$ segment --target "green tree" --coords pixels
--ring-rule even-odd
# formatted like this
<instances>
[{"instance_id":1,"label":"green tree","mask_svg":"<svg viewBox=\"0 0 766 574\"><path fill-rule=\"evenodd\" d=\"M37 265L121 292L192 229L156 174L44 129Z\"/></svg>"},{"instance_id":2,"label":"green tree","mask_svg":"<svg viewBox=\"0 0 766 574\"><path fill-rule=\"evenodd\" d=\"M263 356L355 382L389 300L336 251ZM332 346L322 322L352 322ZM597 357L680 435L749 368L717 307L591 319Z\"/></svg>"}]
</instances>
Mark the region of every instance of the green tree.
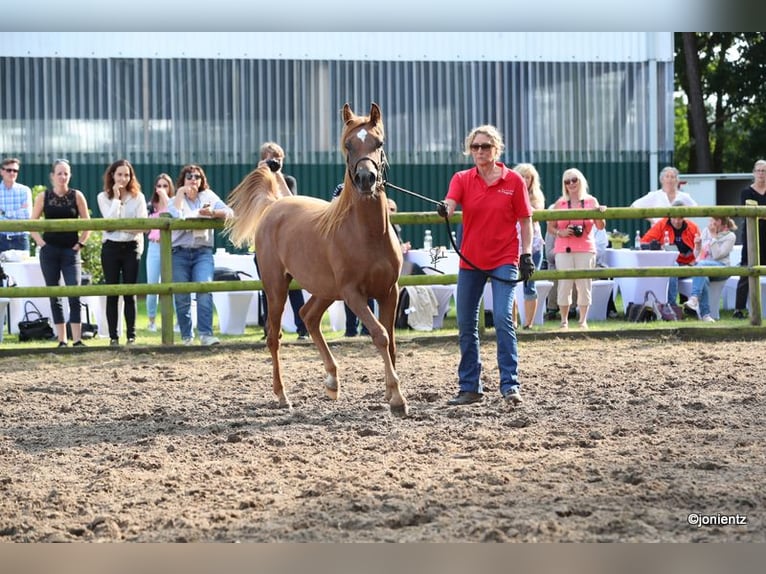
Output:
<instances>
[{"instance_id":1,"label":"green tree","mask_svg":"<svg viewBox=\"0 0 766 574\"><path fill-rule=\"evenodd\" d=\"M760 97L766 77L766 41L763 33L692 33L676 33L675 75L677 88L683 95L676 103L676 161L687 172L716 172L751 171L754 160L762 157L766 135L766 99ZM679 112L686 117L687 130L679 129Z\"/></svg>"}]
</instances>

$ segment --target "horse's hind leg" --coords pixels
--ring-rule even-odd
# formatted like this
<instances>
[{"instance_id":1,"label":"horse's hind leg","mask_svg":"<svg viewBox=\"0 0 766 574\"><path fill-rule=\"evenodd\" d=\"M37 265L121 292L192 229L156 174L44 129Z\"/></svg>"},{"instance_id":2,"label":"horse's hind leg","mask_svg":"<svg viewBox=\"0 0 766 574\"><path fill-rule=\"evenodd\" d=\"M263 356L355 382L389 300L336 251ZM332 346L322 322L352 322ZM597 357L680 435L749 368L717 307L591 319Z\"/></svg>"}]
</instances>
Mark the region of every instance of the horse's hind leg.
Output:
<instances>
[{"instance_id":1,"label":"horse's hind leg","mask_svg":"<svg viewBox=\"0 0 766 574\"><path fill-rule=\"evenodd\" d=\"M267 326L267 343L272 359L273 392L278 398L280 407L286 407L292 410L292 406L286 394L282 383L280 357L279 353L280 349L280 340L282 336L281 325L281 321L288 290L288 284L287 283L275 290L270 290L266 292L269 312Z\"/></svg>"},{"instance_id":2,"label":"horse's hind leg","mask_svg":"<svg viewBox=\"0 0 766 574\"><path fill-rule=\"evenodd\" d=\"M321 331L321 320L323 315L326 310L333 302L332 300L320 299L312 296L300 310L300 314L321 356L327 375L325 381L325 388L328 396L334 400L337 400L339 392L339 383L337 375L337 364L331 352Z\"/></svg>"}]
</instances>

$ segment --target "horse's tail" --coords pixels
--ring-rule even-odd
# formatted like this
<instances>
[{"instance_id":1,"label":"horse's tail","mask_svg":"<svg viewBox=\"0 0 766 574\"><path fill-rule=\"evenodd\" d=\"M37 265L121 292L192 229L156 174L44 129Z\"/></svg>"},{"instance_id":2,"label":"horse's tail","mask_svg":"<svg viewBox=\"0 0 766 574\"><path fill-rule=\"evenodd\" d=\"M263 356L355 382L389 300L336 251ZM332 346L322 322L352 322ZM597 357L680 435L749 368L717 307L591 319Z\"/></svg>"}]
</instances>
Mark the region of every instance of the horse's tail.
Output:
<instances>
[{"instance_id":1,"label":"horse's tail","mask_svg":"<svg viewBox=\"0 0 766 574\"><path fill-rule=\"evenodd\" d=\"M227 196L227 204L233 209L234 217L226 219L224 232L235 246L240 247L253 245L256 228L265 210L277 201L280 197L278 183L274 175L267 166L262 166L250 172L234 190Z\"/></svg>"}]
</instances>

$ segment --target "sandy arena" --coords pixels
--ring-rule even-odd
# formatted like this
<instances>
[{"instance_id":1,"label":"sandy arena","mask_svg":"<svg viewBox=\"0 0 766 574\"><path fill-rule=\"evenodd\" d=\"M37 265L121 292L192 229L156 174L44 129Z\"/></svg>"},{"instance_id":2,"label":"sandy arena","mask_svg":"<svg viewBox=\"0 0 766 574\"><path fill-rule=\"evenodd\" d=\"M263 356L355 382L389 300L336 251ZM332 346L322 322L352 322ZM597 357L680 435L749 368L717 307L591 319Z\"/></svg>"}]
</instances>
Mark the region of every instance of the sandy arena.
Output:
<instances>
[{"instance_id":1,"label":"sandy arena","mask_svg":"<svg viewBox=\"0 0 766 574\"><path fill-rule=\"evenodd\" d=\"M343 380L339 402L326 399L319 355L311 343L283 347L284 375L295 412L278 409L271 390L270 359L266 348L184 349L174 353L131 350L2 357L3 373L0 394L0 541L219 542L336 541L519 541L766 541L763 519L766 445L764 361L766 342L690 342L659 334L650 339L555 338L520 342L524 405L511 411L498 397L494 339L482 345L488 394L484 404L449 408L445 401L456 392L457 343L453 340L400 341L397 367L411 411L407 419L392 418L383 400L382 361L370 343L360 340L333 346Z\"/></svg>"}]
</instances>

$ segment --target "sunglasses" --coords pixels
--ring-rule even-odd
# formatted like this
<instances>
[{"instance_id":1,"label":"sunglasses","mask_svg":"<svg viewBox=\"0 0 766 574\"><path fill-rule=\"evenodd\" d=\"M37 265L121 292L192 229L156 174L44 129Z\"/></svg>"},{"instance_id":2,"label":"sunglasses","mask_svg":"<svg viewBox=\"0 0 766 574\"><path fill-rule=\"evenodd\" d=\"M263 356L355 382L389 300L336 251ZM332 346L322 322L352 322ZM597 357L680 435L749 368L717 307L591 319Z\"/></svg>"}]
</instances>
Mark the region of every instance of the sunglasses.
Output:
<instances>
[{"instance_id":1,"label":"sunglasses","mask_svg":"<svg viewBox=\"0 0 766 574\"><path fill-rule=\"evenodd\" d=\"M569 179L565 179L564 181L564 184L568 185L570 184L574 184L578 183L579 179L577 178L573 178Z\"/></svg>"},{"instance_id":2,"label":"sunglasses","mask_svg":"<svg viewBox=\"0 0 766 574\"><path fill-rule=\"evenodd\" d=\"M484 150L482 151L487 151L493 148L494 146L493 144L489 143L482 143L480 144L474 143L470 145L470 149L473 151Z\"/></svg>"},{"instance_id":3,"label":"sunglasses","mask_svg":"<svg viewBox=\"0 0 766 574\"><path fill-rule=\"evenodd\" d=\"M19 169L11 168L4 168L3 167L4 171L11 173L19 173Z\"/></svg>"},{"instance_id":4,"label":"sunglasses","mask_svg":"<svg viewBox=\"0 0 766 574\"><path fill-rule=\"evenodd\" d=\"M188 173L186 174L185 175L185 179L189 180L194 179L200 179L203 177L199 174L192 173Z\"/></svg>"}]
</instances>

